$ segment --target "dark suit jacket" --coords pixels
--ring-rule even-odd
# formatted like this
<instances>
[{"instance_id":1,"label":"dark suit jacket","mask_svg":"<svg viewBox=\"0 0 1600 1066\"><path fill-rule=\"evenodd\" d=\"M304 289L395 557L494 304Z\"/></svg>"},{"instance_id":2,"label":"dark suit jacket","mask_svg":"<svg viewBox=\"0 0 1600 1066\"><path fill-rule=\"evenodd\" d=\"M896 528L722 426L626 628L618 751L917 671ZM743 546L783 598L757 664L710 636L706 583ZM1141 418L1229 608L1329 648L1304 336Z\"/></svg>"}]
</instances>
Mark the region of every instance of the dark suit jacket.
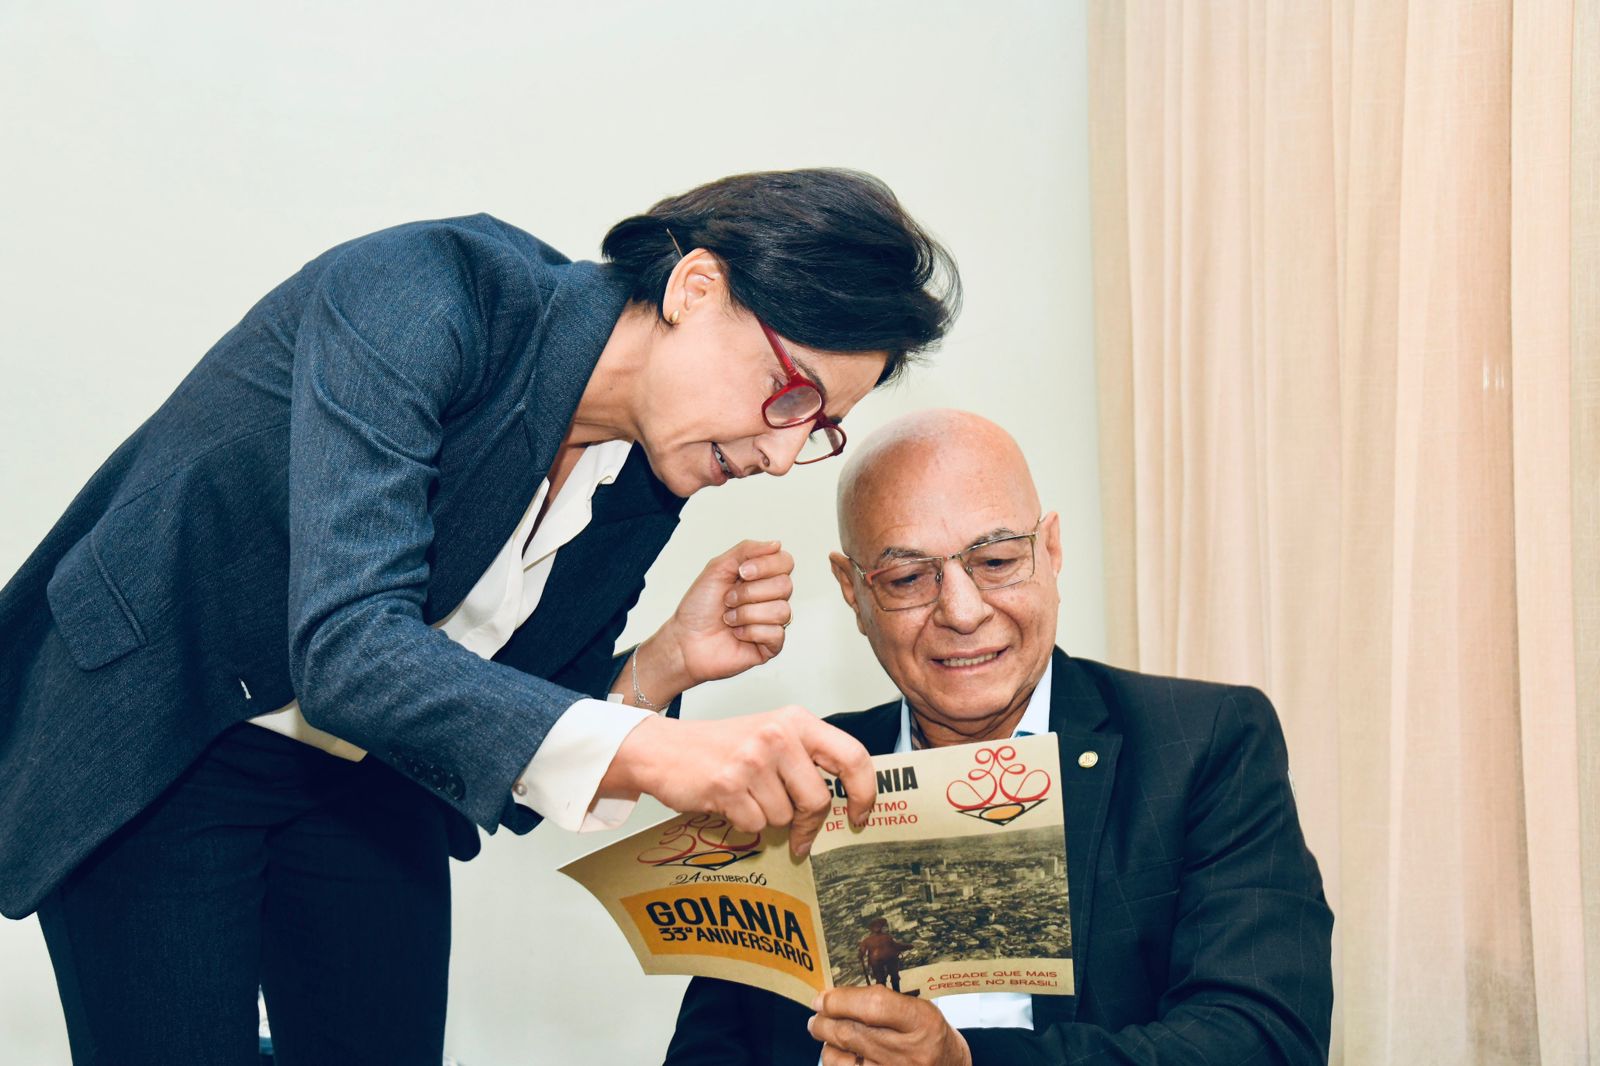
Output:
<instances>
[{"instance_id":1,"label":"dark suit jacket","mask_svg":"<svg viewBox=\"0 0 1600 1066\"><path fill-rule=\"evenodd\" d=\"M607 266L569 260L529 235L482 215L399 227L343 244L314 260L260 301L204 358L159 410L110 457L0 595L0 912L20 918L96 845L148 803L225 728L299 698L306 720L381 757L480 826L530 830L538 816L509 802L510 788L557 717L581 695L604 695L614 674L612 646L681 507L636 451L614 485L597 491L590 527L560 552L539 609L490 663L429 628L463 599L507 540L547 472L601 351L624 306L628 285ZM479 846L469 822L457 820L453 851L466 858Z\"/></svg>"},{"instance_id":2,"label":"dark suit jacket","mask_svg":"<svg viewBox=\"0 0 1600 1066\"><path fill-rule=\"evenodd\" d=\"M1286 750L1275 712L1255 689L1141 675L1070 657L1056 651L1049 721L1059 740L1065 791L1069 900L1077 996L1033 996L1034 1031L997 1028L963 1030L977 1066L1086 1063L1211 1064L1326 1063L1332 1002L1331 924L1316 863L1304 844L1288 776ZM749 986L698 978L689 985L666 1061L674 1066L753 1064L815 1066L821 1046L805 1032L808 1009ZM864 712L830 718L878 755L892 751L899 729L899 700ZM1085 769L1078 758L1090 750L1099 758Z\"/></svg>"}]
</instances>

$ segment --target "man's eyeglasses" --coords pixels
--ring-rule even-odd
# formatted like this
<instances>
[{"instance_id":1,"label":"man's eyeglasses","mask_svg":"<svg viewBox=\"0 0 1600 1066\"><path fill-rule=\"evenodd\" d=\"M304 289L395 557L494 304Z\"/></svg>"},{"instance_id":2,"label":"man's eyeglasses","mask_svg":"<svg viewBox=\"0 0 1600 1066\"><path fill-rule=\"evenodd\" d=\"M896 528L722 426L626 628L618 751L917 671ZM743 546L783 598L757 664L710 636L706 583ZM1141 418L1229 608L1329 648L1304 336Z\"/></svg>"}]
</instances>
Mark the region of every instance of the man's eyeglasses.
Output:
<instances>
[{"instance_id":1,"label":"man's eyeglasses","mask_svg":"<svg viewBox=\"0 0 1600 1066\"><path fill-rule=\"evenodd\" d=\"M841 454L847 438L841 427L823 414L824 402L820 386L800 373L777 334L765 323L758 320L771 348L787 376L785 385L763 403L762 412L766 423L774 429L790 428L809 422L814 423L795 462L799 464L813 463Z\"/></svg>"},{"instance_id":2,"label":"man's eyeglasses","mask_svg":"<svg viewBox=\"0 0 1600 1066\"><path fill-rule=\"evenodd\" d=\"M934 603L940 595L945 567L950 560L957 560L979 590L993 590L1024 582L1032 577L1035 570L1037 523L1034 531L994 538L945 556L897 559L885 566L869 571L849 559L870 589L879 608L886 611L905 610Z\"/></svg>"}]
</instances>

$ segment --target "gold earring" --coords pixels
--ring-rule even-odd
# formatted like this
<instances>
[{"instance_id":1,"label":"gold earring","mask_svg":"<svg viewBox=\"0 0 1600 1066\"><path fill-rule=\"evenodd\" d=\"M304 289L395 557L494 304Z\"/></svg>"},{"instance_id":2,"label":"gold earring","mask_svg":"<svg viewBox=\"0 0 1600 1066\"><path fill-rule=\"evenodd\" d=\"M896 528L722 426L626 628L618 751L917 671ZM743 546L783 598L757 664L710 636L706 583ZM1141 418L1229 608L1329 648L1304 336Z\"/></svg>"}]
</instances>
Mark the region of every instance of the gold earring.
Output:
<instances>
[{"instance_id":1,"label":"gold earring","mask_svg":"<svg viewBox=\"0 0 1600 1066\"><path fill-rule=\"evenodd\" d=\"M676 309L667 316L667 320L670 325L676 326L679 322L681 318L681 310Z\"/></svg>"}]
</instances>

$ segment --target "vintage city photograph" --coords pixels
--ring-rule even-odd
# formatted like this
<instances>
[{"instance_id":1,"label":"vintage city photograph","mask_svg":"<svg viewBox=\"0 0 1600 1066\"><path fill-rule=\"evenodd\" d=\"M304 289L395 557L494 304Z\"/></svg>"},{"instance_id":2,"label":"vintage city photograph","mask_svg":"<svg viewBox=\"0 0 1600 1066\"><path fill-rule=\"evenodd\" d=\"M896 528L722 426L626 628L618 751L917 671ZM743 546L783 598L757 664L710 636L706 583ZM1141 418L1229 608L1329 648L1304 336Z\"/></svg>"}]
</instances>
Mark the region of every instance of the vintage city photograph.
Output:
<instances>
[{"instance_id":1,"label":"vintage city photograph","mask_svg":"<svg viewBox=\"0 0 1600 1066\"><path fill-rule=\"evenodd\" d=\"M899 971L940 962L1072 957L1063 835L1059 826L998 834L843 847L811 858L835 985L886 984L897 988Z\"/></svg>"}]
</instances>

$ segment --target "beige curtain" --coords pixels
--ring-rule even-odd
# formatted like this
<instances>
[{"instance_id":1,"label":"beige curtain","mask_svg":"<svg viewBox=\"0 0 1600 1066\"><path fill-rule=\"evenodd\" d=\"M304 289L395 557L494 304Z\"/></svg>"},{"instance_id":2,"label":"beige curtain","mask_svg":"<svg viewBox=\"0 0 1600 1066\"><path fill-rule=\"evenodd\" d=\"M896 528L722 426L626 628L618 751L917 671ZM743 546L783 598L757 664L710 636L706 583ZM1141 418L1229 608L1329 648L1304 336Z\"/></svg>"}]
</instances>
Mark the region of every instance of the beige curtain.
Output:
<instances>
[{"instance_id":1,"label":"beige curtain","mask_svg":"<svg viewBox=\"0 0 1600 1066\"><path fill-rule=\"evenodd\" d=\"M1109 616L1113 658L1140 669L1257 683L1272 696L1284 720L1303 819L1337 916L1334 1061L1359 1066L1600 1061L1600 295L1600 1L1091 0L1091 113L1096 301Z\"/></svg>"}]
</instances>

